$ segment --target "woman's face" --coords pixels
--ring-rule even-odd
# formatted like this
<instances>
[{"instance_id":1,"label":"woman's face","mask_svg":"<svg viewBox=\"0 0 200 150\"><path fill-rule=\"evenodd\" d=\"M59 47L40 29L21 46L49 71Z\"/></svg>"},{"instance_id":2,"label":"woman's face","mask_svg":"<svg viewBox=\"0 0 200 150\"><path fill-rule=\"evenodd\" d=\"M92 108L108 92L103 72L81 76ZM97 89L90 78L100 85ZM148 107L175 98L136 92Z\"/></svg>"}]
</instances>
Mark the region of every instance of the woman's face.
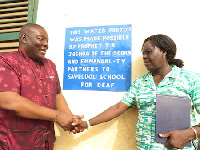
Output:
<instances>
[{"instance_id":1,"label":"woman's face","mask_svg":"<svg viewBox=\"0 0 200 150\"><path fill-rule=\"evenodd\" d=\"M143 57L144 65L146 66L147 70L151 71L155 71L156 70L161 69L166 62L167 61L166 56L167 53L160 50L160 48L156 47L153 46L150 41L148 41L144 44L142 52L143 53Z\"/></svg>"}]
</instances>

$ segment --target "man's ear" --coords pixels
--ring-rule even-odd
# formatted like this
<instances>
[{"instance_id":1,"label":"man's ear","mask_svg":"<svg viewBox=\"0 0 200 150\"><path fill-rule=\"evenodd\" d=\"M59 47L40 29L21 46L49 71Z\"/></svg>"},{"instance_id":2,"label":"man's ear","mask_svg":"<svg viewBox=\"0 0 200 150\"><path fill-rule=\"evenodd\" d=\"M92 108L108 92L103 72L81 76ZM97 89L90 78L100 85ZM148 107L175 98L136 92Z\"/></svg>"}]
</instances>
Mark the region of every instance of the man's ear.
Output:
<instances>
[{"instance_id":1,"label":"man's ear","mask_svg":"<svg viewBox=\"0 0 200 150\"><path fill-rule=\"evenodd\" d=\"M24 33L20 38L20 40L24 43L26 43L27 37L26 33L25 35Z\"/></svg>"}]
</instances>

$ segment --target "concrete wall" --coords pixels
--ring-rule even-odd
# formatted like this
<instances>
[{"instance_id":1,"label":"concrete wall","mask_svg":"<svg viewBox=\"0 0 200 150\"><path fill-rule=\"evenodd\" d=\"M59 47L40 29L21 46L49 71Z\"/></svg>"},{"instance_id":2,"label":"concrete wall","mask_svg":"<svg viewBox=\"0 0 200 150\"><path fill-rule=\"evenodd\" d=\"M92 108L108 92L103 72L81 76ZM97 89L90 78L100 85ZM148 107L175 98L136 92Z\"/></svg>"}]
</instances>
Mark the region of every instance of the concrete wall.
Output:
<instances>
[{"instance_id":1,"label":"concrete wall","mask_svg":"<svg viewBox=\"0 0 200 150\"><path fill-rule=\"evenodd\" d=\"M63 81L64 53L65 29L71 27L101 26L106 25L113 25L132 24L132 81L147 72L143 64L141 54L141 47L144 39L153 34L165 34L171 37L176 42L178 49L177 58L184 60L186 69L200 73L199 65L198 61L200 52L199 44L200 26L199 17L200 11L198 3L198 0L188 1L190 0L170 0L166 1L158 0L125 0L121 1L111 0L103 0L99 1L89 0L40 0L39 3L37 23L45 27L49 34L49 48L47 56L56 63L58 72L60 77L61 85ZM119 117L109 122L103 123L91 128L90 130L79 134L73 135L68 134L68 132L64 132L62 128L56 126L56 134L57 140L55 144L55 150L127 150L136 149L135 140L135 126L137 119L137 109L135 108L127 111ZM121 92L86 91L75 91L69 90L67 91L63 91L65 97L73 113L79 115L84 114L86 118L90 118L98 114L110 106L120 101L125 93Z\"/></svg>"}]
</instances>

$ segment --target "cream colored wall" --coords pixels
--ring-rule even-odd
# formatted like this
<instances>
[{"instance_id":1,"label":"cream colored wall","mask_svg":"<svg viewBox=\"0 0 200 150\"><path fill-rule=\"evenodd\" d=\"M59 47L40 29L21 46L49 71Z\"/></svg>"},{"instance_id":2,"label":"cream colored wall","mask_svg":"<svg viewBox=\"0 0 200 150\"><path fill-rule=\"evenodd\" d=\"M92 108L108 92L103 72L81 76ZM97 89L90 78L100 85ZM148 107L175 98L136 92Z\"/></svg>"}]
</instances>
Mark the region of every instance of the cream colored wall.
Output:
<instances>
[{"instance_id":1,"label":"cream colored wall","mask_svg":"<svg viewBox=\"0 0 200 150\"><path fill-rule=\"evenodd\" d=\"M132 81L146 72L145 68L142 61L141 50L142 43L145 38L153 34L158 34L160 33L169 35L176 43L178 48L177 57L184 60L186 69L200 73L199 65L198 61L200 52L199 48L200 22L198 21L200 10L198 7L198 0L170 0L166 1L156 0L125 0L121 1L113 0L103 0L99 1L89 0L39 0L38 16L37 23L45 27L49 34L49 48L47 56L56 63L58 72L60 77L61 85L63 81L64 54L65 28L73 27L96 26L111 25L132 24ZM135 108L127 111L119 117L109 122L103 123L91 128L89 131L74 135L70 135L61 128L56 125L55 127L57 140L55 143L55 150L136 150L135 139L135 126L137 118L137 109ZM63 93L68 103L70 108L74 114L79 115L84 114L86 119L88 119L96 115L121 100L125 92L86 91L77 91L65 90Z\"/></svg>"},{"instance_id":2,"label":"cream colored wall","mask_svg":"<svg viewBox=\"0 0 200 150\"><path fill-rule=\"evenodd\" d=\"M90 128L90 130L87 130L82 133L77 134L73 135L74 134L68 134L68 132L64 132L63 129L56 125L56 130L57 140L55 144L55 150L136 150L135 131L135 127L137 119L138 114L137 113L137 108L133 108L135 109L130 109L117 118L116 118L111 121L104 123L98 125ZM147 71L143 64L142 58L140 55L139 57L135 59L132 63L132 74L134 79L142 75L147 72ZM100 106L98 105L94 105L94 104L90 106L95 109ZM86 95L83 99L88 99ZM104 99L103 103L106 103L107 99L106 98L106 102ZM92 113L97 111L94 110L90 112ZM86 102L85 105L89 105ZM89 109L87 113L89 113L90 109ZM95 98L95 95L92 96ZM102 111L98 111L96 112L101 112ZM81 106L84 107L84 105ZM75 91L74 94L76 93Z\"/></svg>"},{"instance_id":3,"label":"cream colored wall","mask_svg":"<svg viewBox=\"0 0 200 150\"><path fill-rule=\"evenodd\" d=\"M62 130L60 127L56 126L57 140L55 144L55 150L132 150L136 149L135 138L134 134L135 132L135 127L137 116L137 109L129 109L123 114L119 117L109 122L103 123L98 125L94 127L91 127L90 130L74 135L70 135Z\"/></svg>"}]
</instances>

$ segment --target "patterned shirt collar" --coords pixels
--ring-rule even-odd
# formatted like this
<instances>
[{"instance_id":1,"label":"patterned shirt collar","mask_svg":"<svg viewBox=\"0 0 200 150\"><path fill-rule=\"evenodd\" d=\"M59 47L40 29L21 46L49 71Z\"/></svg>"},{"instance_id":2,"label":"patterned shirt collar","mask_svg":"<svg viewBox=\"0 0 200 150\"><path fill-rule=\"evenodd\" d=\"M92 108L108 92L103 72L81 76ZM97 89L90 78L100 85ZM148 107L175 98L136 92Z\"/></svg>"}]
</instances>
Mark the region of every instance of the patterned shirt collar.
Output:
<instances>
[{"instance_id":1,"label":"patterned shirt collar","mask_svg":"<svg viewBox=\"0 0 200 150\"><path fill-rule=\"evenodd\" d=\"M25 58L28 62L32 62L40 65L44 65L45 60L44 62L44 60L40 61L36 61L28 56L26 53L19 48L18 51L21 56Z\"/></svg>"},{"instance_id":2,"label":"patterned shirt collar","mask_svg":"<svg viewBox=\"0 0 200 150\"><path fill-rule=\"evenodd\" d=\"M164 77L166 78L170 78L174 79L178 77L179 76L180 68L175 65L171 66L173 67L171 71ZM150 79L151 80L152 79L152 75L151 72L148 72L145 76L145 80L149 80Z\"/></svg>"}]
</instances>

